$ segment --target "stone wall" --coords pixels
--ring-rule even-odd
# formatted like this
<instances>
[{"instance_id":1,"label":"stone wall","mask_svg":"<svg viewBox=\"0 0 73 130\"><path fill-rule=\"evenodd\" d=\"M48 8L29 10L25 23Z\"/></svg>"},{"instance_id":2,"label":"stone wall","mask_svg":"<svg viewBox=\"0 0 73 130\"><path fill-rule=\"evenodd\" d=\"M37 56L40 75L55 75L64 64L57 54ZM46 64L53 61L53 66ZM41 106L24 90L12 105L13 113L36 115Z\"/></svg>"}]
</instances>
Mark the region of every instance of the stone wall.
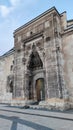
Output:
<instances>
[{"instance_id":1,"label":"stone wall","mask_svg":"<svg viewBox=\"0 0 73 130\"><path fill-rule=\"evenodd\" d=\"M34 44L38 53L43 64L43 68L45 71L45 92L46 98L64 98L65 95L64 90L65 87L63 73L62 59L61 48L62 48L61 41L61 35L60 37L61 29L62 29L60 23L61 21L60 16L56 10L52 10L52 12L47 13L39 18L35 20L29 24L29 23L14 32L15 44L15 58L14 56L15 64L15 83L15 87L14 92L15 90L14 96L16 97L27 98L28 100L28 95L29 77L30 73L28 69L29 59L30 61L30 56L32 52L32 48L33 44Z\"/></svg>"},{"instance_id":2,"label":"stone wall","mask_svg":"<svg viewBox=\"0 0 73 130\"><path fill-rule=\"evenodd\" d=\"M62 41L63 49L63 57L64 71L66 85L68 92L70 101L72 101L73 103L73 35L70 31L71 34L69 34L69 33L64 36Z\"/></svg>"},{"instance_id":3,"label":"stone wall","mask_svg":"<svg viewBox=\"0 0 73 130\"><path fill-rule=\"evenodd\" d=\"M13 95L9 92L7 90L9 86L7 86L8 78L8 76L13 74L13 71L12 73L11 69L13 65L14 58L13 53L9 54L6 54L0 57L0 101L3 102L8 101L6 100L11 100L12 96Z\"/></svg>"}]
</instances>

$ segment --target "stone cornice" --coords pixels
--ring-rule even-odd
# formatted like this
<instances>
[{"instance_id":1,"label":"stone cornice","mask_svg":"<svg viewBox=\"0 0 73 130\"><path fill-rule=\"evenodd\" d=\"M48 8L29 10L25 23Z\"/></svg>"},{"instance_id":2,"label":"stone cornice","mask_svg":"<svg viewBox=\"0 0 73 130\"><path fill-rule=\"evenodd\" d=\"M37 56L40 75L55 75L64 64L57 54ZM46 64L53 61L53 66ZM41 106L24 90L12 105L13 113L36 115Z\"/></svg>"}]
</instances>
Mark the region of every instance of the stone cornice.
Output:
<instances>
[{"instance_id":1,"label":"stone cornice","mask_svg":"<svg viewBox=\"0 0 73 130\"><path fill-rule=\"evenodd\" d=\"M40 31L42 32L35 34L30 35L32 36L25 38L27 39L22 40L22 41L25 45L26 43L38 38L43 36L43 31Z\"/></svg>"},{"instance_id":2,"label":"stone cornice","mask_svg":"<svg viewBox=\"0 0 73 130\"><path fill-rule=\"evenodd\" d=\"M61 32L62 37L63 36L67 34L72 33L73 33L73 27L65 29L63 32Z\"/></svg>"},{"instance_id":3,"label":"stone cornice","mask_svg":"<svg viewBox=\"0 0 73 130\"><path fill-rule=\"evenodd\" d=\"M13 54L14 52L14 48L13 48L7 52L1 56L0 55L0 59L4 58Z\"/></svg>"},{"instance_id":4,"label":"stone cornice","mask_svg":"<svg viewBox=\"0 0 73 130\"><path fill-rule=\"evenodd\" d=\"M53 7L51 8L40 15L30 21L18 28L14 31L14 34L27 26L39 19L51 12L54 11L57 13L60 18L60 15L56 8L54 7Z\"/></svg>"}]
</instances>

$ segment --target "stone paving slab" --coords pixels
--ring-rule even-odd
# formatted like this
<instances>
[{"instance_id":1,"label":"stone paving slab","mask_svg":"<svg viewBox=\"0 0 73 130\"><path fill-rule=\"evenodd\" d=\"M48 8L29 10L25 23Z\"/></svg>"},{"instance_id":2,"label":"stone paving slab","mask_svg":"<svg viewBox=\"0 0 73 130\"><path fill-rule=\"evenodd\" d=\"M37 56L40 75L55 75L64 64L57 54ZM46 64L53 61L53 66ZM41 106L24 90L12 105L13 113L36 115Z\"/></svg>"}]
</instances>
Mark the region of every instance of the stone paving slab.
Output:
<instances>
[{"instance_id":1,"label":"stone paving slab","mask_svg":"<svg viewBox=\"0 0 73 130\"><path fill-rule=\"evenodd\" d=\"M41 110L31 109L27 109L21 108L23 109L19 108L14 109L16 108L14 107L5 107L4 105L4 109L2 105L2 107L2 110L9 111L11 112L11 108L12 108L12 112L15 112L23 114L27 114L34 115L47 117L58 118L68 120L73 120L73 114L68 112L67 113L65 112L59 112L51 111ZM0 108L1 110L1 106Z\"/></svg>"},{"instance_id":2,"label":"stone paving slab","mask_svg":"<svg viewBox=\"0 0 73 130\"><path fill-rule=\"evenodd\" d=\"M71 118L67 118L70 116L72 116L73 117L72 115L73 111L69 113L67 112L68 113L60 112L49 111L41 110L25 109L21 108L23 109L20 108L7 106L8 105L0 105L0 130L73 130L73 119Z\"/></svg>"},{"instance_id":3,"label":"stone paving slab","mask_svg":"<svg viewBox=\"0 0 73 130\"><path fill-rule=\"evenodd\" d=\"M73 120L73 114L65 113L56 112L46 111L37 110L33 110L27 109L29 110L22 110L22 112L28 114L41 116L48 117L58 118L63 119L69 120ZM19 111L20 113L20 110Z\"/></svg>"}]
</instances>

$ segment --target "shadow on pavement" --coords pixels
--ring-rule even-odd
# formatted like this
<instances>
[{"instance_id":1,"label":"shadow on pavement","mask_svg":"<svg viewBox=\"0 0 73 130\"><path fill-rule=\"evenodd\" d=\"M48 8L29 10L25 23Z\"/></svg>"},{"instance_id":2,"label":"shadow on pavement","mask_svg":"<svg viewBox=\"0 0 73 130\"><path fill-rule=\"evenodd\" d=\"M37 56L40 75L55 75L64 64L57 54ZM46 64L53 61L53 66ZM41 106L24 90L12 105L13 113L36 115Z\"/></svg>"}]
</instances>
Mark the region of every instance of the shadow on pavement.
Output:
<instances>
[{"instance_id":1,"label":"shadow on pavement","mask_svg":"<svg viewBox=\"0 0 73 130\"><path fill-rule=\"evenodd\" d=\"M14 111L10 110L0 109L1 111L5 111L10 112L23 114L28 115L32 115L30 116L34 115L32 116L38 116L39 118L39 116L43 117L54 118L58 119L65 120L73 121L73 119L62 117L55 116L51 115L53 116L49 115L45 115L33 113L25 112L16 111L12 110ZM68 112L68 114L69 114L69 113Z\"/></svg>"},{"instance_id":2,"label":"shadow on pavement","mask_svg":"<svg viewBox=\"0 0 73 130\"><path fill-rule=\"evenodd\" d=\"M14 117L14 121L12 118L13 122L12 120L12 125L10 130L17 130L17 121L18 117ZM10 119L11 121L11 118ZM9 120L9 119L8 118L8 120Z\"/></svg>"},{"instance_id":3,"label":"shadow on pavement","mask_svg":"<svg viewBox=\"0 0 73 130\"><path fill-rule=\"evenodd\" d=\"M47 127L33 122L21 119L18 119L20 118L15 116L9 117L4 115L0 115L0 118L5 119L11 121L12 121L12 125L10 130L17 130L17 127L18 123L22 125L23 125L27 126L36 130L54 130L52 129Z\"/></svg>"}]
</instances>

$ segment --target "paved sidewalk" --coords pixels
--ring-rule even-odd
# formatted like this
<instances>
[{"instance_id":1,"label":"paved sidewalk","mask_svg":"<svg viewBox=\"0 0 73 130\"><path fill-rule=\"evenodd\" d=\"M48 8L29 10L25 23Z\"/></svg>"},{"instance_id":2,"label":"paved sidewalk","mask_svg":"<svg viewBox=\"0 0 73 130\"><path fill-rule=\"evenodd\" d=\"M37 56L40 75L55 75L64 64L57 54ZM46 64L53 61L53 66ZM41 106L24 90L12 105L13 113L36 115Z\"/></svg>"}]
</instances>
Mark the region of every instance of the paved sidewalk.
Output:
<instances>
[{"instance_id":1,"label":"paved sidewalk","mask_svg":"<svg viewBox=\"0 0 73 130\"><path fill-rule=\"evenodd\" d=\"M41 116L48 117L55 118L68 120L72 120L73 122L73 111L69 111L71 110L67 111L69 110L63 112L57 111L44 110L30 109L25 109L22 107L18 107L4 106L4 108L2 104L2 110L10 112L12 112L10 111L23 114L26 114L32 115ZM0 109L1 111L1 106ZM11 109L12 107L12 110ZM15 110L15 108L16 108L16 109Z\"/></svg>"},{"instance_id":2,"label":"paved sidewalk","mask_svg":"<svg viewBox=\"0 0 73 130\"><path fill-rule=\"evenodd\" d=\"M43 110L37 110L20 108L16 107L12 107L7 105L0 104L0 130L73 130L73 110L68 111L64 112L49 111Z\"/></svg>"}]
</instances>

